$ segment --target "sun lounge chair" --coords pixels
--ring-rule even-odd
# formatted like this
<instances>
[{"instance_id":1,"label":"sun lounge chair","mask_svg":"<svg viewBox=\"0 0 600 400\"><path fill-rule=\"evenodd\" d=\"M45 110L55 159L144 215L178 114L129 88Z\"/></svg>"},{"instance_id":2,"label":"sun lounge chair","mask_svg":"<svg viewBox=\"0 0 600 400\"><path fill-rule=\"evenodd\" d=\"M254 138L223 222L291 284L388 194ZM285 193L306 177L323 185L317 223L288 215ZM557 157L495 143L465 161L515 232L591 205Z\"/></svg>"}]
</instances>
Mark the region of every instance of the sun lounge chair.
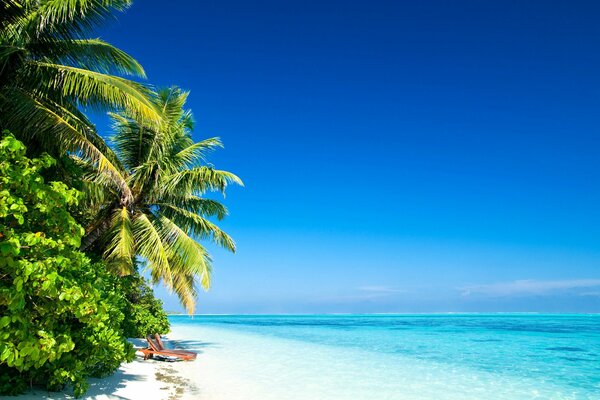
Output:
<instances>
[{"instance_id":1,"label":"sun lounge chair","mask_svg":"<svg viewBox=\"0 0 600 400\"><path fill-rule=\"evenodd\" d=\"M163 351L188 355L195 357L198 354L192 351L176 349L169 349L165 347L163 343L159 334L155 334L153 341L149 334L146 339L154 350Z\"/></svg>"},{"instance_id":2,"label":"sun lounge chair","mask_svg":"<svg viewBox=\"0 0 600 400\"><path fill-rule=\"evenodd\" d=\"M155 334L154 335L154 342L158 345L159 349L164 350L166 350L166 347L165 347L159 334L157 333Z\"/></svg>"},{"instance_id":3,"label":"sun lounge chair","mask_svg":"<svg viewBox=\"0 0 600 400\"><path fill-rule=\"evenodd\" d=\"M183 350L179 350L167 349L165 348L159 335L155 335L156 343L149 334L146 339L150 347L143 349L137 349L144 354L144 359L152 358L154 356L160 356L169 359L194 360L198 354L190 351Z\"/></svg>"},{"instance_id":4,"label":"sun lounge chair","mask_svg":"<svg viewBox=\"0 0 600 400\"><path fill-rule=\"evenodd\" d=\"M179 353L174 353L167 351L156 351L148 348L135 349L140 352L144 355L144 361L150 358L154 358L156 356L161 357L169 361L183 360L184 361L193 361L196 357L192 355L181 354Z\"/></svg>"}]
</instances>

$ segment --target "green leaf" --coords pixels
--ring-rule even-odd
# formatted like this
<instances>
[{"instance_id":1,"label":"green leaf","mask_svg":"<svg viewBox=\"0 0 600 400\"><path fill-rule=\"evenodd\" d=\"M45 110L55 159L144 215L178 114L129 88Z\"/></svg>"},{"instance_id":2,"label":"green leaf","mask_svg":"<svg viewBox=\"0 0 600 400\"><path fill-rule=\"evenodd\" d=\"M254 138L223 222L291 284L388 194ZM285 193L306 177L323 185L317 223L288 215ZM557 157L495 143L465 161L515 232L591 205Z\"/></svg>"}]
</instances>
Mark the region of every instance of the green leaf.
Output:
<instances>
[{"instance_id":1,"label":"green leaf","mask_svg":"<svg viewBox=\"0 0 600 400\"><path fill-rule=\"evenodd\" d=\"M16 277L13 283L17 292L21 292L23 287L23 279L20 277Z\"/></svg>"}]
</instances>

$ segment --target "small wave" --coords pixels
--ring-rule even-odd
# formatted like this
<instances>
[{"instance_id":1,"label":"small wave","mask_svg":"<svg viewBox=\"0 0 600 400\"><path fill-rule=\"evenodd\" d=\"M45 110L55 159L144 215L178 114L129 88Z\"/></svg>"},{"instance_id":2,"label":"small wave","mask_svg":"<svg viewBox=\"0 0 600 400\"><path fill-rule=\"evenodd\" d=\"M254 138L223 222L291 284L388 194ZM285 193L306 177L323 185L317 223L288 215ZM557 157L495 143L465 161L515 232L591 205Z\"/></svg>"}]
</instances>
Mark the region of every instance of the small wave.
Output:
<instances>
[{"instance_id":1,"label":"small wave","mask_svg":"<svg viewBox=\"0 0 600 400\"><path fill-rule=\"evenodd\" d=\"M587 350L577 347L560 346L558 347L552 347L546 348L546 350L557 351L577 352L583 352Z\"/></svg>"}]
</instances>

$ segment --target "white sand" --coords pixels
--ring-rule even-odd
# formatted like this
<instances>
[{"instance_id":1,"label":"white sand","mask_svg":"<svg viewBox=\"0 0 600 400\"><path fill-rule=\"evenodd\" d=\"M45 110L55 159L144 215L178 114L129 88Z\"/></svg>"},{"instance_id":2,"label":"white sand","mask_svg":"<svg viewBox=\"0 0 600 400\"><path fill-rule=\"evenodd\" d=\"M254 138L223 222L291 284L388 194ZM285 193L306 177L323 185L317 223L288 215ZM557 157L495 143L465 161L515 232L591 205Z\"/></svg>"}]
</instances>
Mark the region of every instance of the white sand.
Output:
<instances>
[{"instance_id":1,"label":"white sand","mask_svg":"<svg viewBox=\"0 0 600 400\"><path fill-rule=\"evenodd\" d=\"M182 370L191 367L191 364L199 362L199 360L188 362L169 362L150 360L144 361L140 355L133 362L122 365L116 373L109 377L102 379L89 379L89 389L81 399L95 399L102 400L106 399L155 400L167 400L187 398L196 398L197 390L193 383L183 377ZM16 397L9 397L21 400L38 399L75 399L71 392L49 392L37 389ZM140 340L134 340L134 347L142 347L144 342Z\"/></svg>"}]
</instances>

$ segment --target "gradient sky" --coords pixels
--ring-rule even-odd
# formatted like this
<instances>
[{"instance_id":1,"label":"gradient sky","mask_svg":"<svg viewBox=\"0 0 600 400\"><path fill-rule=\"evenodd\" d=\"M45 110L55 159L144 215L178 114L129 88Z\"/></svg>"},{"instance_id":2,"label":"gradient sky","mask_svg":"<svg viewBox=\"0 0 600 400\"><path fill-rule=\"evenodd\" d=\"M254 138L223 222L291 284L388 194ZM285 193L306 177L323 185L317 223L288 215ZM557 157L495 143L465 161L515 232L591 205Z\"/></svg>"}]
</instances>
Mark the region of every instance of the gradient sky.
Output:
<instances>
[{"instance_id":1,"label":"gradient sky","mask_svg":"<svg viewBox=\"0 0 600 400\"><path fill-rule=\"evenodd\" d=\"M213 289L200 295L197 313L515 311L600 312L600 123L600 3L589 1L263 1L139 1L98 34L137 58L145 68L151 83L161 86L176 84L191 91L189 103L197 122L195 139L219 135L227 147L210 157L216 167L237 173L245 182L245 188L231 188L225 201L232 214L221 225L235 238L239 248L235 256L210 246L214 257ZM167 310L180 310L175 297L158 288Z\"/></svg>"}]
</instances>

